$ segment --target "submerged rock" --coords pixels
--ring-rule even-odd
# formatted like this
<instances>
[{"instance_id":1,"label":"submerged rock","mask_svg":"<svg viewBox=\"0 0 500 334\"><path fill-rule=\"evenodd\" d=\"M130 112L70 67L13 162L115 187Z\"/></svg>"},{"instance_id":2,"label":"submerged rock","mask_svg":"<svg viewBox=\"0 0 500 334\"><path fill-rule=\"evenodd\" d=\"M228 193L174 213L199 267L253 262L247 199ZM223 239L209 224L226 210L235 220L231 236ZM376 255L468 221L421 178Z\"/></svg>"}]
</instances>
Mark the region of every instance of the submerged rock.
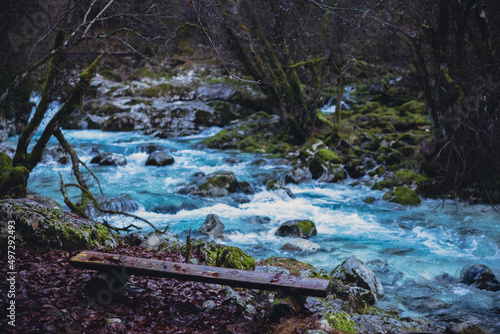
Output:
<instances>
[{"instance_id":1,"label":"submerged rock","mask_svg":"<svg viewBox=\"0 0 500 334\"><path fill-rule=\"evenodd\" d=\"M151 153L148 158L146 162L146 166L163 166L170 165L174 163L174 159L171 155L166 152L162 151L156 151L152 153Z\"/></svg>"},{"instance_id":2,"label":"submerged rock","mask_svg":"<svg viewBox=\"0 0 500 334\"><path fill-rule=\"evenodd\" d=\"M384 292L383 287L373 271L369 268L360 260L355 257L349 257L332 271L331 274L332 278L339 280L345 283L349 283L370 291L374 297L374 303L379 298L384 297Z\"/></svg>"},{"instance_id":3,"label":"submerged rock","mask_svg":"<svg viewBox=\"0 0 500 334\"><path fill-rule=\"evenodd\" d=\"M218 216L214 214L209 214L202 225L199 229L199 232L215 238L221 236L225 226L223 224Z\"/></svg>"},{"instance_id":4,"label":"submerged rock","mask_svg":"<svg viewBox=\"0 0 500 334\"><path fill-rule=\"evenodd\" d=\"M281 180L272 178L265 181L266 183L266 189L269 191L284 191L288 197L292 198L296 198L292 192Z\"/></svg>"},{"instance_id":5,"label":"submerged rock","mask_svg":"<svg viewBox=\"0 0 500 334\"><path fill-rule=\"evenodd\" d=\"M276 232L276 235L286 237L295 237L308 239L309 238L317 235L316 225L310 220L292 220L284 223L280 226Z\"/></svg>"},{"instance_id":6,"label":"submerged rock","mask_svg":"<svg viewBox=\"0 0 500 334\"><path fill-rule=\"evenodd\" d=\"M118 196L108 196L100 197L96 198L100 208L106 210L125 212L131 212L136 211L140 208L140 204L129 196L127 195L120 195ZM89 202L85 212L90 217L98 217L107 214L100 211L96 208L92 202Z\"/></svg>"},{"instance_id":7,"label":"submerged rock","mask_svg":"<svg viewBox=\"0 0 500 334\"><path fill-rule=\"evenodd\" d=\"M301 252L313 252L318 250L321 248L320 245L309 240L301 238L296 238L289 241L280 248L280 250L294 251Z\"/></svg>"},{"instance_id":8,"label":"submerged rock","mask_svg":"<svg viewBox=\"0 0 500 334\"><path fill-rule=\"evenodd\" d=\"M466 285L473 286L479 289L491 291L500 291L500 283L492 271L486 266L481 264L475 265L463 268L460 277L460 281Z\"/></svg>"},{"instance_id":9,"label":"submerged rock","mask_svg":"<svg viewBox=\"0 0 500 334\"><path fill-rule=\"evenodd\" d=\"M119 154L111 153L102 153L92 158L91 163L96 163L100 165L98 166L122 166L126 164L127 162L124 156Z\"/></svg>"}]
</instances>

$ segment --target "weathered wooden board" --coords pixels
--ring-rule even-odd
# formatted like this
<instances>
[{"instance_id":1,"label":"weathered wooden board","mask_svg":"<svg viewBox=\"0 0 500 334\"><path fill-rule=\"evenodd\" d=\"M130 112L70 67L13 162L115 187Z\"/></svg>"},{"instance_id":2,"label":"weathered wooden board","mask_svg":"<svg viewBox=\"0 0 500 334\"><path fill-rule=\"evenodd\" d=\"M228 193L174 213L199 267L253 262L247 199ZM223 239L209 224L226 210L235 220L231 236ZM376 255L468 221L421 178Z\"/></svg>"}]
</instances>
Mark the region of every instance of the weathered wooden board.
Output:
<instances>
[{"instance_id":1,"label":"weathered wooden board","mask_svg":"<svg viewBox=\"0 0 500 334\"><path fill-rule=\"evenodd\" d=\"M126 274L169 278L218 284L252 289L281 291L287 294L293 294L309 296L326 297L330 288L330 281L323 279L298 277L280 274L267 273L190 264L141 258L112 254L88 251L84 251L69 260L73 267L81 269L89 269L103 271L110 271L114 269L118 271L124 270Z\"/></svg>"}]
</instances>

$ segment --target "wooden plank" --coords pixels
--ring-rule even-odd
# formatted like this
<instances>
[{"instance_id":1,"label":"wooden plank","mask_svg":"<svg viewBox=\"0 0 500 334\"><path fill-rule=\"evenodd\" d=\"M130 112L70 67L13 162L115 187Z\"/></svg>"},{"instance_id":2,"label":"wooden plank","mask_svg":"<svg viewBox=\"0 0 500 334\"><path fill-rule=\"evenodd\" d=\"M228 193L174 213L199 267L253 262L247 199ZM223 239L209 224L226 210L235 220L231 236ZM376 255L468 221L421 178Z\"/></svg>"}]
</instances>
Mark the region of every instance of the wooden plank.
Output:
<instances>
[{"instance_id":1,"label":"wooden plank","mask_svg":"<svg viewBox=\"0 0 500 334\"><path fill-rule=\"evenodd\" d=\"M294 294L321 297L326 297L330 289L330 281L323 279L298 277L280 274L267 273L199 265L132 257L120 255L88 251L83 251L68 261L73 267L81 269L88 269L104 271L110 271L114 269L118 271L124 270L126 274L169 278L218 284L252 289L281 291L287 294Z\"/></svg>"}]
</instances>

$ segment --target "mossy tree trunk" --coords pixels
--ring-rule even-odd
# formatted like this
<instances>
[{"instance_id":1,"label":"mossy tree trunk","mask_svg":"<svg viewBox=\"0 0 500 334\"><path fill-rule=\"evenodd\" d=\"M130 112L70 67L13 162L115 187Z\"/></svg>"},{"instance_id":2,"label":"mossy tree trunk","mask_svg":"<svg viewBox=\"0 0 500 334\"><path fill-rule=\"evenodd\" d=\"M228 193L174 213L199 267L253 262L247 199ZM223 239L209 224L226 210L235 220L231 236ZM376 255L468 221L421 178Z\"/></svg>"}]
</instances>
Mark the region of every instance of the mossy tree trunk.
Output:
<instances>
[{"instance_id":1,"label":"mossy tree trunk","mask_svg":"<svg viewBox=\"0 0 500 334\"><path fill-rule=\"evenodd\" d=\"M487 6L485 1L479 0L464 1L440 0L432 6L427 6L422 16L420 34L409 41L418 76L424 90L432 122L433 142L426 149L428 161L426 173L443 176L444 183L455 185L454 189L475 189L469 196L486 196L495 201L500 201L500 171L498 167L500 163L500 108L499 99L500 93L499 44L493 42L492 31L488 19L494 17L500 11L500 5L491 3Z\"/></svg>"},{"instance_id":2,"label":"mossy tree trunk","mask_svg":"<svg viewBox=\"0 0 500 334\"><path fill-rule=\"evenodd\" d=\"M51 99L50 92L53 86L57 71L57 67L61 57L56 53L52 57L50 67L43 88L40 102L35 112L34 116L25 128L20 136L14 158L12 159L5 155L0 156L0 193L2 197L21 198L27 196L27 184L30 172L34 169L41 160L43 152L49 140L59 128L60 125L75 108L81 108L81 102L86 89L90 86L90 82L103 58L105 54L101 54L80 76L69 97L62 106L52 118L38 139L31 152L28 152L28 148L46 113ZM58 48L64 41L64 34L61 32L57 32L54 44L54 49Z\"/></svg>"}]
</instances>

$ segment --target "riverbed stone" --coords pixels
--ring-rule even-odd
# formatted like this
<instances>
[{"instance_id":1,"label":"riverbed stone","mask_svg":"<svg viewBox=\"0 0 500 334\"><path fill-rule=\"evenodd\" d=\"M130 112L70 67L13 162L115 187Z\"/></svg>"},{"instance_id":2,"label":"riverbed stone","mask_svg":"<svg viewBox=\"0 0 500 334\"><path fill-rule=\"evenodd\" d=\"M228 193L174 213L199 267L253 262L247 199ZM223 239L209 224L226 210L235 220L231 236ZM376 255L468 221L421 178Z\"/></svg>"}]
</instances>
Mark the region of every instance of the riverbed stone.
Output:
<instances>
[{"instance_id":1,"label":"riverbed stone","mask_svg":"<svg viewBox=\"0 0 500 334\"><path fill-rule=\"evenodd\" d=\"M284 223L280 226L276 232L276 235L284 237L295 237L307 239L317 235L317 230L315 225L312 221L305 219L300 220L294 220L288 221Z\"/></svg>"},{"instance_id":2,"label":"riverbed stone","mask_svg":"<svg viewBox=\"0 0 500 334\"><path fill-rule=\"evenodd\" d=\"M368 290L374 295L374 303L379 298L384 297L384 290L381 283L373 271L369 268L360 260L353 256L348 258L338 266L331 272L331 278L339 280Z\"/></svg>"},{"instance_id":3,"label":"riverbed stone","mask_svg":"<svg viewBox=\"0 0 500 334\"><path fill-rule=\"evenodd\" d=\"M486 266L481 264L477 264L462 269L460 277L460 281L466 285L473 286L479 289L491 291L500 291L500 283L497 278L491 270Z\"/></svg>"},{"instance_id":4,"label":"riverbed stone","mask_svg":"<svg viewBox=\"0 0 500 334\"><path fill-rule=\"evenodd\" d=\"M179 191L182 194L187 194L200 196L205 197L222 197L234 193L238 190L238 182L235 176L232 172L220 171L199 178Z\"/></svg>"},{"instance_id":5,"label":"riverbed stone","mask_svg":"<svg viewBox=\"0 0 500 334\"><path fill-rule=\"evenodd\" d=\"M199 232L205 234L214 238L216 238L222 235L225 226L224 225L216 214L208 214L204 222L199 229Z\"/></svg>"},{"instance_id":6,"label":"riverbed stone","mask_svg":"<svg viewBox=\"0 0 500 334\"><path fill-rule=\"evenodd\" d=\"M148 158L146 162L146 166L163 166L170 165L174 163L174 159L169 153L162 151L156 151L152 153L151 153Z\"/></svg>"},{"instance_id":7,"label":"riverbed stone","mask_svg":"<svg viewBox=\"0 0 500 334\"><path fill-rule=\"evenodd\" d=\"M96 163L100 165L98 166L122 166L127 164L126 158L122 155L121 154L109 153L105 152L107 153L102 153L92 158L91 163Z\"/></svg>"}]
</instances>

